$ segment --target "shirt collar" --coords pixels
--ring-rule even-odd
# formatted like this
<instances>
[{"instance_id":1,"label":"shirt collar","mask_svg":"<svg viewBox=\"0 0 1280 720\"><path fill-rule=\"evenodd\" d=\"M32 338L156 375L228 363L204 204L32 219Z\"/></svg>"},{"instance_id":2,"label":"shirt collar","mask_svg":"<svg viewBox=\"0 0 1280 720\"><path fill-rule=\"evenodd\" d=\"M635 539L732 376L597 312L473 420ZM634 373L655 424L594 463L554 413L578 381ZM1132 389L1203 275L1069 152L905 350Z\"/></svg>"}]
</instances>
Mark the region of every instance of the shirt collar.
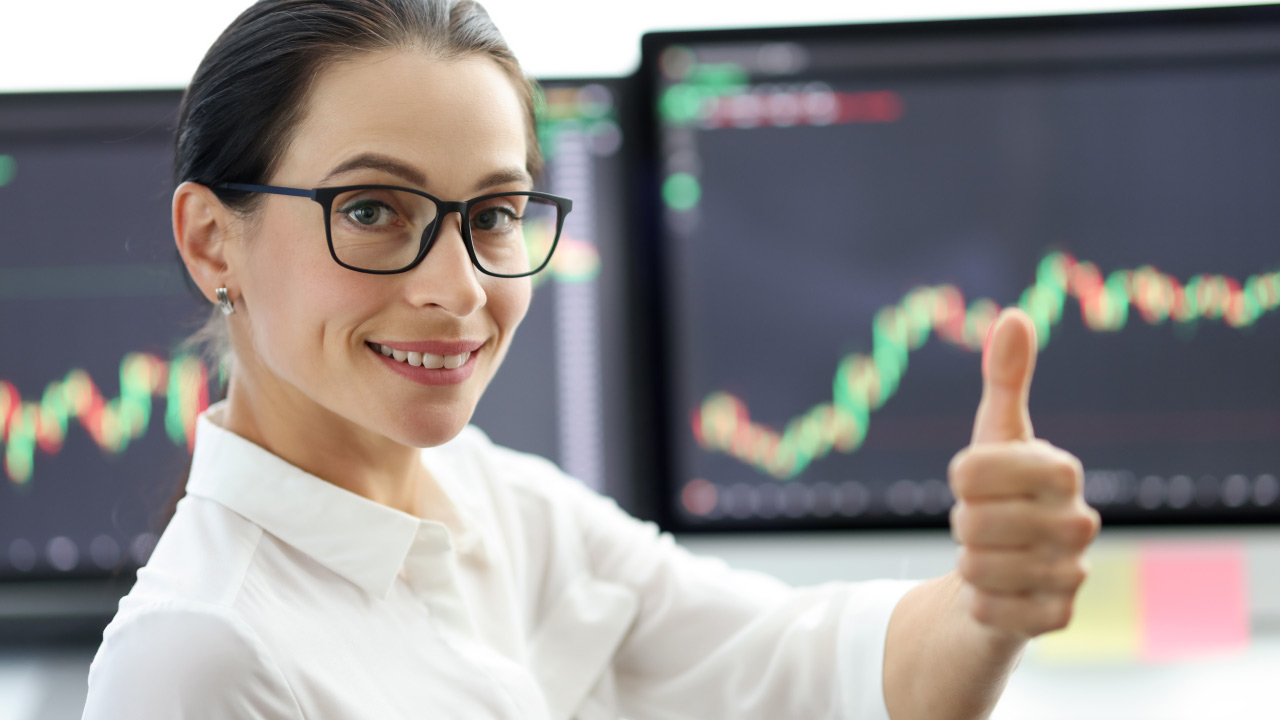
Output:
<instances>
[{"instance_id":1,"label":"shirt collar","mask_svg":"<svg viewBox=\"0 0 1280 720\"><path fill-rule=\"evenodd\" d=\"M434 545L431 550L451 552L457 544L461 550L480 553L484 550L470 516L453 503L454 514L463 525L453 538L440 523L421 519L375 502L307 473L263 448L220 426L226 409L224 402L209 407L197 420L196 438L187 493L218 502L376 597L387 598L416 540ZM437 461L430 464L432 474L440 480Z\"/></svg>"}]
</instances>

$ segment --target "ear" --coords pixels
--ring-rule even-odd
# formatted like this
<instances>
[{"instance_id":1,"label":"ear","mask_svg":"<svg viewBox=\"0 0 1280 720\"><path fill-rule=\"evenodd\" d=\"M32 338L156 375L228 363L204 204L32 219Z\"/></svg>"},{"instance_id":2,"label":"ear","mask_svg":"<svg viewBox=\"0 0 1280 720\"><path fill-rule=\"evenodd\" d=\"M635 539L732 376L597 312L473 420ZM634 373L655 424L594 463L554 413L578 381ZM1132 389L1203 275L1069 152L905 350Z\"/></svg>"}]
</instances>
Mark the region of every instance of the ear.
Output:
<instances>
[{"instance_id":1,"label":"ear","mask_svg":"<svg viewBox=\"0 0 1280 720\"><path fill-rule=\"evenodd\" d=\"M180 184L175 191L172 204L172 218L175 243L188 272L205 297L212 303L216 303L215 288L227 286L233 299L238 295L234 273L227 263L227 248L233 217L230 212L207 186L188 181Z\"/></svg>"}]
</instances>

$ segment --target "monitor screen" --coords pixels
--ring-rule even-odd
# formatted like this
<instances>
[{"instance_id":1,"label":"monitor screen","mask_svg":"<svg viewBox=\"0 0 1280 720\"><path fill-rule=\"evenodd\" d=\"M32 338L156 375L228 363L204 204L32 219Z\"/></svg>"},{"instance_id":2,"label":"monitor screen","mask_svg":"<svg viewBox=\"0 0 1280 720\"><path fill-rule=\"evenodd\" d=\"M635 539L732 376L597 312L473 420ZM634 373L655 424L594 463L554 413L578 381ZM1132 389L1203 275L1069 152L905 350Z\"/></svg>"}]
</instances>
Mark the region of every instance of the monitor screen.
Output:
<instances>
[{"instance_id":1,"label":"monitor screen","mask_svg":"<svg viewBox=\"0 0 1280 720\"><path fill-rule=\"evenodd\" d=\"M145 562L156 539L155 519L184 481L195 418L217 390L218 379L198 354L181 350L182 340L198 326L202 305L187 287L171 240L170 219L172 138L170 128L180 95L176 92L0 96L0 211L7 219L0 233L0 416L3 462L0 487L0 578L101 574Z\"/></svg>"},{"instance_id":2,"label":"monitor screen","mask_svg":"<svg viewBox=\"0 0 1280 720\"><path fill-rule=\"evenodd\" d=\"M1108 524L1266 522L1280 520L1280 105L1280 12L1271 8L845 27L662 33L645 36L642 79L649 114L657 261L665 308L661 361L670 467L660 506L673 529L944 527L952 500L945 475L949 459L968 442L981 386L980 354L987 328L1001 307L1020 304L1036 322L1041 349L1030 401L1037 435L1077 454L1086 467L1086 496Z\"/></svg>"},{"instance_id":3,"label":"monitor screen","mask_svg":"<svg viewBox=\"0 0 1280 720\"><path fill-rule=\"evenodd\" d=\"M146 561L187 472L195 418L220 392L222 374L182 344L208 318L209 306L188 288L173 245L170 221L172 133L179 91L66 94L0 95L0 213L7 217L0 234L0 473L0 582L66 577L98 577L131 570ZM622 303L617 259L623 228L623 113L626 86L616 80L547 82L540 136L547 162L539 188L571 197L575 203L550 268L537 277L533 303L503 365L472 419L497 442L549 457L592 486L625 498L629 478L623 473L626 430L605 420L617 412Z\"/></svg>"}]
</instances>

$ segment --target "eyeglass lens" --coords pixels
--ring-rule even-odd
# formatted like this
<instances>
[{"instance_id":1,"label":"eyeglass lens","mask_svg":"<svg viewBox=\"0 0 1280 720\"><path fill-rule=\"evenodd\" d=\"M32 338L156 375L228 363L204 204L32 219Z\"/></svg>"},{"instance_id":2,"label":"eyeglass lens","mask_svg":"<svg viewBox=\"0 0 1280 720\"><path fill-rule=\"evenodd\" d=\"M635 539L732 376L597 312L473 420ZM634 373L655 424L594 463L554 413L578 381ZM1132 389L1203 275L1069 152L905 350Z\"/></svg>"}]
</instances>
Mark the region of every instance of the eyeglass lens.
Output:
<instances>
[{"instance_id":1,"label":"eyeglass lens","mask_svg":"<svg viewBox=\"0 0 1280 720\"><path fill-rule=\"evenodd\" d=\"M430 199L410 192L380 188L357 188L338 194L332 202L329 223L330 238L335 255L345 265L371 271L395 271L409 266L417 256L422 242L435 232L438 212L437 204ZM520 275L536 270L545 263L554 246L559 210L555 202L521 193L490 198L472 205L468 219L476 259L483 270L500 275Z\"/></svg>"}]
</instances>

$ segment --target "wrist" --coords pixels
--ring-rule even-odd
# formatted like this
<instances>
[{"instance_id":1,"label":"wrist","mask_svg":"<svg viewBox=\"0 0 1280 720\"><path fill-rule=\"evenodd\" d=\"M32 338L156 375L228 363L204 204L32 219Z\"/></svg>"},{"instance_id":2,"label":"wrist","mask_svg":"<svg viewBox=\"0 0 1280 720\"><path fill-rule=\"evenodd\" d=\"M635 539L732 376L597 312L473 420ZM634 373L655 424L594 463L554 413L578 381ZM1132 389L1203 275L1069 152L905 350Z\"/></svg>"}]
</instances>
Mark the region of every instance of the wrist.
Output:
<instances>
[{"instance_id":1,"label":"wrist","mask_svg":"<svg viewBox=\"0 0 1280 720\"><path fill-rule=\"evenodd\" d=\"M959 617L956 626L959 630L962 642L977 653L976 657L993 664L1009 663L1012 668L1020 658L1031 638L1024 634L995 627L979 622L974 616L972 610L972 597L973 589L955 570L946 576L946 582L955 586L951 611Z\"/></svg>"}]
</instances>

